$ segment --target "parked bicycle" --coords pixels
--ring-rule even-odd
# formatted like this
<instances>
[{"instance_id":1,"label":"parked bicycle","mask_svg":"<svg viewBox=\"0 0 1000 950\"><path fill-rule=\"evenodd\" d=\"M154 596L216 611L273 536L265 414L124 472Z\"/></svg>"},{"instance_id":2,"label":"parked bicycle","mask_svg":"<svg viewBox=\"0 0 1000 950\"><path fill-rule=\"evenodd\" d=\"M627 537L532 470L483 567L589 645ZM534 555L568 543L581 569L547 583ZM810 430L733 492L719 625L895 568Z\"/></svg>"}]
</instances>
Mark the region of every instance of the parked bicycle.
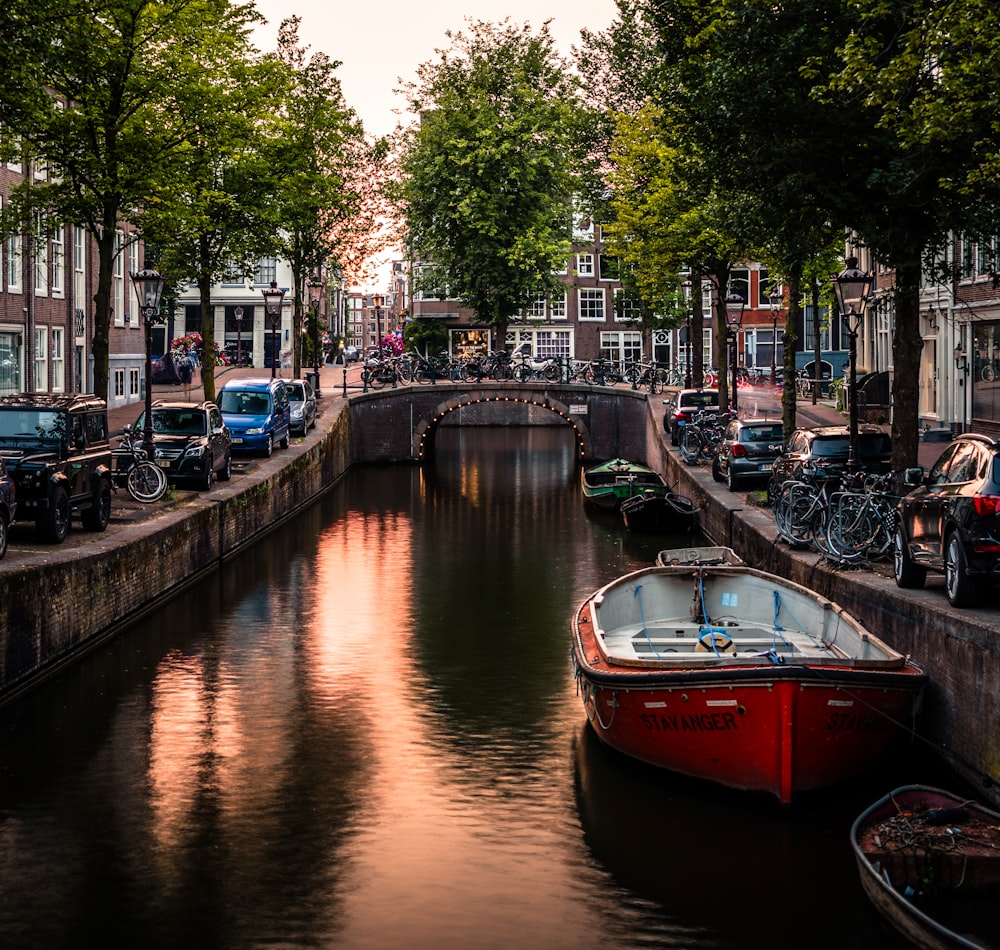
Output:
<instances>
[{"instance_id":1,"label":"parked bicycle","mask_svg":"<svg viewBox=\"0 0 1000 950\"><path fill-rule=\"evenodd\" d=\"M147 458L147 454L140 442L136 441L132 426L126 424L118 447L112 453L114 463L113 474L113 485L114 489L124 486L135 500L144 503L151 503L160 499L167 489L168 481L163 471Z\"/></svg>"},{"instance_id":2,"label":"parked bicycle","mask_svg":"<svg viewBox=\"0 0 1000 950\"><path fill-rule=\"evenodd\" d=\"M731 414L705 410L701 410L693 415L692 419L684 426L678 443L681 457L688 464L696 464L701 461L711 462L715 456Z\"/></svg>"}]
</instances>

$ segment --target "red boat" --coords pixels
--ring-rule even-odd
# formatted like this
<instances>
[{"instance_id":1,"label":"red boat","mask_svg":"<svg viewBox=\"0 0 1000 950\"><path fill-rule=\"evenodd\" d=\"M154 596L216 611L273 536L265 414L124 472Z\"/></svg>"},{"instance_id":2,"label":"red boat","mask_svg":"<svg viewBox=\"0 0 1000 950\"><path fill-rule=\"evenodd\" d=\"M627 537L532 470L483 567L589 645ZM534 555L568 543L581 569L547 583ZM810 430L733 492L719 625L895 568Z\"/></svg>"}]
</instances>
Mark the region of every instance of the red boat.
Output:
<instances>
[{"instance_id":1,"label":"red boat","mask_svg":"<svg viewBox=\"0 0 1000 950\"><path fill-rule=\"evenodd\" d=\"M573 616L572 635L578 689L593 729L602 740L619 751L658 766L739 789L767 792L788 804L797 792L825 787L870 768L880 760L914 715L927 675L918 667L877 638L837 605L796 583L743 565L693 564L649 567L621 577L590 595Z\"/></svg>"}]
</instances>

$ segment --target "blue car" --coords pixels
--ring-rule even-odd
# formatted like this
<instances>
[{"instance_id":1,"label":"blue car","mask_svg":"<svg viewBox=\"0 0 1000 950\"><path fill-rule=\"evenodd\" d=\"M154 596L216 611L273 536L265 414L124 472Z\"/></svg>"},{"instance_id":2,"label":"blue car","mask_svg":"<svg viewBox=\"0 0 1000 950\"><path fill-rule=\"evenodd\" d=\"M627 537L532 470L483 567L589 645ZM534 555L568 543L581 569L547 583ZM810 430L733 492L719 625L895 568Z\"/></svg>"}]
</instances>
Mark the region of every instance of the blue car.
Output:
<instances>
[{"instance_id":1,"label":"blue car","mask_svg":"<svg viewBox=\"0 0 1000 950\"><path fill-rule=\"evenodd\" d=\"M268 457L272 454L275 443L286 449L289 444L290 422L290 407L287 389L283 380L274 378L238 378L227 381L219 392L219 404L225 424L231 432L233 451L256 452Z\"/></svg>"}]
</instances>

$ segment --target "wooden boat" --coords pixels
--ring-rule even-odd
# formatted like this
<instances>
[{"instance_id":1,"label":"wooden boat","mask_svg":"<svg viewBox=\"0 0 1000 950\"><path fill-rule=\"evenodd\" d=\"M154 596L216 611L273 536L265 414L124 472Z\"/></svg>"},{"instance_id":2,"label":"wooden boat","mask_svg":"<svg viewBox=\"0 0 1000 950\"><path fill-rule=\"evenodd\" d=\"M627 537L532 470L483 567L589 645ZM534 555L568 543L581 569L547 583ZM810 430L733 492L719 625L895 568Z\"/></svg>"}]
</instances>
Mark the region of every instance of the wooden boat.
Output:
<instances>
[{"instance_id":1,"label":"wooden boat","mask_svg":"<svg viewBox=\"0 0 1000 950\"><path fill-rule=\"evenodd\" d=\"M619 458L605 462L585 470L581 474L581 486L585 503L600 509L611 511L618 511L624 499L650 491L656 494L665 494L668 489L662 476L645 465Z\"/></svg>"},{"instance_id":2,"label":"wooden boat","mask_svg":"<svg viewBox=\"0 0 1000 950\"><path fill-rule=\"evenodd\" d=\"M1000 814L950 792L921 785L909 785L894 790L864 811L851 826L851 841L864 890L878 911L899 934L920 948L999 948L1000 940Z\"/></svg>"},{"instance_id":3,"label":"wooden boat","mask_svg":"<svg viewBox=\"0 0 1000 950\"><path fill-rule=\"evenodd\" d=\"M641 493L622 500L621 511L624 523L628 530L643 533L676 533L691 530L697 526L698 516L698 506L689 498L671 491L659 494L652 490L645 490Z\"/></svg>"},{"instance_id":4,"label":"wooden boat","mask_svg":"<svg viewBox=\"0 0 1000 950\"><path fill-rule=\"evenodd\" d=\"M745 566L679 565L650 567L622 576L589 596L573 615L572 637L578 689L593 729L610 746L649 763L738 789L768 792L787 804L797 792L825 787L879 763L914 712L927 676L921 670L866 629L837 605L792 581Z\"/></svg>"},{"instance_id":5,"label":"wooden boat","mask_svg":"<svg viewBox=\"0 0 1000 950\"><path fill-rule=\"evenodd\" d=\"M656 564L663 566L697 565L704 566L741 565L745 563L731 548L724 546L697 546L692 547L665 549L657 553Z\"/></svg>"}]
</instances>

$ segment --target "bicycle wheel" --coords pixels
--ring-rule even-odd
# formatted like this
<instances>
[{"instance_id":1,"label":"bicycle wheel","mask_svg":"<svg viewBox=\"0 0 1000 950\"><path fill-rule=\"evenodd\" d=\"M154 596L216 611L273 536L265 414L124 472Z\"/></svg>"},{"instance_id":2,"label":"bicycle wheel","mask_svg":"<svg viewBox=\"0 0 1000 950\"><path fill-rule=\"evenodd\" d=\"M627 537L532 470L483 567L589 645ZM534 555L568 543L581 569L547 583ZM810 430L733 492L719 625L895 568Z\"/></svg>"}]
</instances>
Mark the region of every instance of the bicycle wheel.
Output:
<instances>
[{"instance_id":1,"label":"bicycle wheel","mask_svg":"<svg viewBox=\"0 0 1000 950\"><path fill-rule=\"evenodd\" d=\"M820 507L818 491L813 486L803 482L786 482L782 487L775 509L775 521L780 535L792 546L803 545L812 542L817 511Z\"/></svg>"},{"instance_id":2,"label":"bicycle wheel","mask_svg":"<svg viewBox=\"0 0 1000 950\"><path fill-rule=\"evenodd\" d=\"M701 430L693 425L686 425L683 430L679 442L679 449L682 459L688 464L696 464L701 453L703 442Z\"/></svg>"},{"instance_id":3,"label":"bicycle wheel","mask_svg":"<svg viewBox=\"0 0 1000 950\"><path fill-rule=\"evenodd\" d=\"M167 478L161 469L149 461L138 461L129 469L126 481L126 487L132 497L136 500L143 503L151 503L156 501L165 493L167 486Z\"/></svg>"}]
</instances>

